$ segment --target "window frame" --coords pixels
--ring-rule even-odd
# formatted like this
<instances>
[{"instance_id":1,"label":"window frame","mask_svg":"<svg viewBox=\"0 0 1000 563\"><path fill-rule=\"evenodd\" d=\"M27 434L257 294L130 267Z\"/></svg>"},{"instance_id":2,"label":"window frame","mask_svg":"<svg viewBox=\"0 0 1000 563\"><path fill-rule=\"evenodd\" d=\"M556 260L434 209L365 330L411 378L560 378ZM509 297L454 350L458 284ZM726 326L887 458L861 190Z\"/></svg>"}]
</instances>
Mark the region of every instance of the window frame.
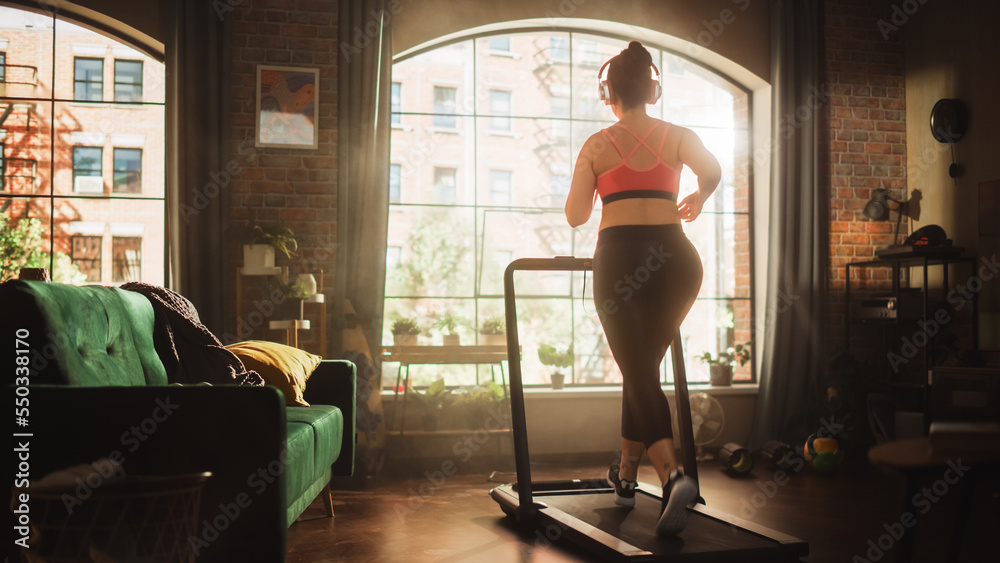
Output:
<instances>
[{"instance_id":1,"label":"window frame","mask_svg":"<svg viewBox=\"0 0 1000 563\"><path fill-rule=\"evenodd\" d=\"M100 57L82 56L73 56L73 100L79 102L104 102L104 73L105 59ZM78 70L78 64L85 61L100 63L100 80L82 80L77 78ZM77 89L80 84L85 85L92 85L96 84L99 90L99 94L96 99L83 98L79 98Z\"/></svg>"},{"instance_id":2,"label":"window frame","mask_svg":"<svg viewBox=\"0 0 1000 563\"><path fill-rule=\"evenodd\" d=\"M79 267L79 263L91 263L91 268L87 271L96 270L97 274L97 279L91 279L89 272L86 281L91 282L100 282L103 278L103 245L104 239L103 235L83 234L72 234L70 237L70 260ZM92 240L97 242L96 248L97 250L96 258L77 256L77 241ZM85 272L82 268L80 272Z\"/></svg>"},{"instance_id":3,"label":"window frame","mask_svg":"<svg viewBox=\"0 0 1000 563\"><path fill-rule=\"evenodd\" d=\"M142 177L144 152L142 148L132 147L112 147L112 193L129 194L142 194ZM138 153L138 169L134 170L122 169L120 170L117 165L119 152L134 151ZM136 175L135 185L136 189L131 189L119 190L118 174L123 172L127 174L132 173ZM126 187L132 182L126 181Z\"/></svg>"},{"instance_id":4,"label":"window frame","mask_svg":"<svg viewBox=\"0 0 1000 563\"><path fill-rule=\"evenodd\" d=\"M121 58L115 58L113 61L113 97L115 102L138 103L143 102L144 92L144 62L140 60ZM119 63L134 64L139 64L138 83L126 82L119 81ZM119 86L135 88L138 88L138 95L125 99L119 99Z\"/></svg>"},{"instance_id":5,"label":"window frame","mask_svg":"<svg viewBox=\"0 0 1000 563\"><path fill-rule=\"evenodd\" d=\"M77 189L77 178L82 177L100 177L102 180L102 189L100 193L104 194L104 161L104 148L100 146L86 145L74 145L72 148L72 193L76 194L89 193L99 193L94 192L81 191ZM77 163L78 151L91 150L98 151L99 156L96 160L98 168L80 168Z\"/></svg>"},{"instance_id":6,"label":"window frame","mask_svg":"<svg viewBox=\"0 0 1000 563\"><path fill-rule=\"evenodd\" d=\"M142 248L143 236L138 236L112 235L112 283L121 283L133 281L141 281L142 277ZM118 252L118 244L125 241L137 242L138 250L138 258L134 262L130 261L127 256L122 260L119 259ZM139 273L136 279L125 277L119 279L120 265L124 260L126 267L125 273L130 271L131 266L135 266L135 272Z\"/></svg>"},{"instance_id":7,"label":"window frame","mask_svg":"<svg viewBox=\"0 0 1000 563\"><path fill-rule=\"evenodd\" d=\"M745 300L748 304L750 328L752 332L755 328L755 311L760 298L755 289L756 271L754 224L753 216L755 212L754 195L755 172L753 168L754 154L751 147L754 139L756 139L754 121L746 112L757 108L754 99L757 86L749 86L753 81L745 77L746 83L737 80L734 76L742 76L741 72L733 74L702 60L696 60L676 49L650 41L646 44L664 54L668 54L695 65L701 75L711 75L709 82L721 81L729 84L725 88L736 95L746 96L733 104L734 112L739 111L739 107L745 105L744 113L733 127L737 144L746 145L736 157L736 161L733 165L733 171L746 172L741 186L738 182L734 187L739 189L744 188L749 203L733 212L727 210L718 212L722 215L744 216L748 225L744 232L742 224L738 233L746 233L749 239L748 257L745 252L733 265L745 266L749 268L749 283L741 283L737 288L737 292L717 297L704 297L704 301L728 301L732 303ZM593 29L577 28L566 26L556 26L545 30L546 33L557 34L565 33L565 50L569 55L565 58L550 58L548 63L571 68L588 73L587 67L593 65L595 74L602 61L598 59L605 40L620 41L626 37ZM512 28L510 29L475 32L462 36L453 36L437 42L431 41L419 47L407 51L392 61L394 65L424 53L465 42L470 42L473 50L472 57L476 84L481 84L475 66L479 61L480 54L476 52L477 48L482 49L476 42L494 35L540 32L533 28ZM479 293L477 281L477 293L471 297L448 297L436 295L393 295L393 299L411 300L470 299L477 302L481 299L495 297ZM570 104L575 104L588 97L589 93L581 83L570 79ZM466 188L474 193L482 192L482 178L473 174L466 174L464 170L460 170L457 176L474 182ZM469 204L462 203L453 205L454 208L468 208L475 209L477 214L476 223L480 224L484 221L479 214L484 206L489 207L491 203L475 199L475 203ZM493 112L477 111L468 112L464 110L458 117L468 117L475 122L482 118L491 116ZM599 120L592 116L575 113L570 120L573 123ZM750 367L750 379L739 381L741 383L757 383L756 361L752 361ZM490 127L479 124L471 126L471 132L478 135L491 132ZM593 38L597 38L590 49L579 50L574 35L579 35L581 45ZM481 139L472 140L475 154L479 154ZM434 206L439 204L403 203L404 206ZM477 228L474 235L478 251L479 239L483 235ZM411 107L409 112L401 111L402 115L422 115ZM532 117L511 111L512 118ZM476 261L482 264L482 255L477 253ZM663 385L671 388L672 382L664 380ZM487 49L483 49L485 56L493 54ZM570 295L570 299L580 299L579 295L574 296ZM546 191L555 192L550 185ZM592 97L596 99L596 87ZM667 361L667 370L672 370ZM745 157L746 162L739 161ZM581 52L586 56L580 57ZM387 306L390 299L386 299ZM459 85L460 92L463 86Z\"/></svg>"}]
</instances>

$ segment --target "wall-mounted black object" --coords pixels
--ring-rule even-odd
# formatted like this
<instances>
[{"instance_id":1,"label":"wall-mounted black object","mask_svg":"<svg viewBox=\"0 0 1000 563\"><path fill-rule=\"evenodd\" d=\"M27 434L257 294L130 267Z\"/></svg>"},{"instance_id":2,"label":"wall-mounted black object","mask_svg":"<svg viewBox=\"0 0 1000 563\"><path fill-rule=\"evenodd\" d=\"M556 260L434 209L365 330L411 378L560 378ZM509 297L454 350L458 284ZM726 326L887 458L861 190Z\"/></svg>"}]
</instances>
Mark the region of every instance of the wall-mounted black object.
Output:
<instances>
[{"instance_id":1,"label":"wall-mounted black object","mask_svg":"<svg viewBox=\"0 0 1000 563\"><path fill-rule=\"evenodd\" d=\"M930 117L930 125L932 134L937 141L951 145L953 163L949 167L949 177L956 178L964 172L962 166L954 162L954 143L962 139L968 127L968 112L966 106L961 100L952 98L944 98L935 103L932 109Z\"/></svg>"}]
</instances>

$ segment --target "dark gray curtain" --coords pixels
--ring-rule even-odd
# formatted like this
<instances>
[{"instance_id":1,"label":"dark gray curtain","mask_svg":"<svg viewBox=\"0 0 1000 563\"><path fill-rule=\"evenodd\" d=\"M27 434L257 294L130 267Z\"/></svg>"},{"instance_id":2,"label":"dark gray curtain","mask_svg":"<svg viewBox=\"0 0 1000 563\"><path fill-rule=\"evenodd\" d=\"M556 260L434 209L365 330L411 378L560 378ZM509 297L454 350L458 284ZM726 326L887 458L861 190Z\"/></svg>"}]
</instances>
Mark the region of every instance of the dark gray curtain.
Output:
<instances>
[{"instance_id":1,"label":"dark gray curtain","mask_svg":"<svg viewBox=\"0 0 1000 563\"><path fill-rule=\"evenodd\" d=\"M221 334L231 322L232 315L227 308L229 291L229 259L223 235L228 223L227 187L214 185L211 173L226 170L229 109L230 43L232 12L219 14L210 2L199 0L177 0L166 4L165 20L170 27L165 41L166 61L166 171L167 240L168 244L167 285L190 300L197 310L203 323L216 334Z\"/></svg>"},{"instance_id":2,"label":"dark gray curtain","mask_svg":"<svg viewBox=\"0 0 1000 563\"><path fill-rule=\"evenodd\" d=\"M344 297L352 302L374 357L379 358L381 343L388 213L391 47L389 23L392 17L387 0L340 1L339 13L338 68L339 171L338 182L338 254L334 303L334 350L338 350Z\"/></svg>"},{"instance_id":3,"label":"dark gray curtain","mask_svg":"<svg viewBox=\"0 0 1000 563\"><path fill-rule=\"evenodd\" d=\"M821 124L825 115L825 90L820 83L822 52L821 0L771 0L772 149L767 297L763 321L763 349L760 386L750 447L758 447L771 438L799 444L811 433L808 406L814 404L821 370L826 360L822 338L826 325L827 294L829 198L821 158Z\"/></svg>"}]
</instances>

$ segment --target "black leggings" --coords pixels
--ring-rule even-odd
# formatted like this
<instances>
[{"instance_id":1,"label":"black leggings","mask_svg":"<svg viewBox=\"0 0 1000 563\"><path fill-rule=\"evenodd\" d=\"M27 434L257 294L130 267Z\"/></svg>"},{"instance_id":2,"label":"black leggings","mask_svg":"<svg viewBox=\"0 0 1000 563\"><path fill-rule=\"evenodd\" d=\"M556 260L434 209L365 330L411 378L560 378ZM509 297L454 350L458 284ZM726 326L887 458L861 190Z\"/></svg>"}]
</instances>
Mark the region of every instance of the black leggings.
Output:
<instances>
[{"instance_id":1,"label":"black leggings","mask_svg":"<svg viewBox=\"0 0 1000 563\"><path fill-rule=\"evenodd\" d=\"M672 425L669 406L661 385L659 366L668 347L678 333L679 327L694 301L702 283L703 269L700 257L678 223L662 225L631 225L608 227L600 230L593 263L594 298L609 346L623 376L622 437L649 446L663 438L672 438Z\"/></svg>"}]
</instances>

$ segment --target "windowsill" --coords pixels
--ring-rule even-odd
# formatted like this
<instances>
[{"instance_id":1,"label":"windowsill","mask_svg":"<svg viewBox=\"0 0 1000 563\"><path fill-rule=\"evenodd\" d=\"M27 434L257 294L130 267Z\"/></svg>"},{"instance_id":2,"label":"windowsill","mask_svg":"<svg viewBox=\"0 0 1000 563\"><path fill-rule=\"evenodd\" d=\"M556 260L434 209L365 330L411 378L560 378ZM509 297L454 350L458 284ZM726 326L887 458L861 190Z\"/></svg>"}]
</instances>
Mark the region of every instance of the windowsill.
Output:
<instances>
[{"instance_id":1,"label":"windowsill","mask_svg":"<svg viewBox=\"0 0 1000 563\"><path fill-rule=\"evenodd\" d=\"M434 134L450 134L457 135L461 133L460 129L456 127L454 128L448 128L436 126L427 129L427 132Z\"/></svg>"},{"instance_id":2,"label":"windowsill","mask_svg":"<svg viewBox=\"0 0 1000 563\"><path fill-rule=\"evenodd\" d=\"M596 386L592 387L571 387L557 390L546 387L533 387L525 388L524 393L526 398L545 400L567 398L616 398L621 396L622 391L620 386ZM693 383L688 387L689 393L702 392L712 395L756 395L759 390L759 385L755 383L741 383L726 387L717 387L704 383ZM382 398L392 400L396 395L394 391L388 390L381 390ZM675 390L671 387L663 387L663 391L670 397L675 396Z\"/></svg>"},{"instance_id":3,"label":"windowsill","mask_svg":"<svg viewBox=\"0 0 1000 563\"><path fill-rule=\"evenodd\" d=\"M521 135L517 133L512 131L494 130L488 130L488 134L492 136L503 137L507 137L516 139L520 139Z\"/></svg>"}]
</instances>

